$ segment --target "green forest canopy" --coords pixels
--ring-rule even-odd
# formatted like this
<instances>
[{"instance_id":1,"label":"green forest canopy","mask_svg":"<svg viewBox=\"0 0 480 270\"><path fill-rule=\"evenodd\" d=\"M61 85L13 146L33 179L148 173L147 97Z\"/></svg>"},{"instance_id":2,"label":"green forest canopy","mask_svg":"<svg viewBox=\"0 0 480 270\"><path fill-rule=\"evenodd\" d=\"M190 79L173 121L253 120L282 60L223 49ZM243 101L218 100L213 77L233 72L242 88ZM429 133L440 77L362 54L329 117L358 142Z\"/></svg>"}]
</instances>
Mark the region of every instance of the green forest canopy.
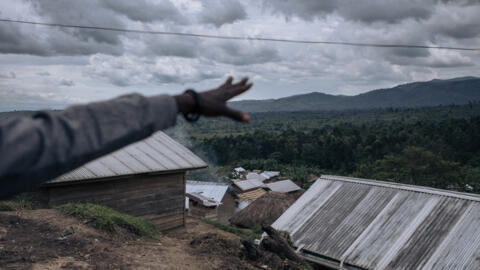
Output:
<instances>
[{"instance_id":1,"label":"green forest canopy","mask_svg":"<svg viewBox=\"0 0 480 270\"><path fill-rule=\"evenodd\" d=\"M326 173L354 176L448 189L480 193L480 120L479 105L472 104L464 106L452 106L402 110L381 110L357 112L330 113L284 113L280 119L277 115L262 115L252 123L255 128L248 125L222 129L227 125L220 121L215 122L210 132L206 132L207 128L205 123L191 127L200 132L190 134L194 151L202 155L216 165L229 167L240 166L250 169L278 170L304 184L309 174L318 174ZM275 127L263 129L262 126ZM307 124L311 128L302 128ZM297 121L291 121L297 116Z\"/></svg>"}]
</instances>

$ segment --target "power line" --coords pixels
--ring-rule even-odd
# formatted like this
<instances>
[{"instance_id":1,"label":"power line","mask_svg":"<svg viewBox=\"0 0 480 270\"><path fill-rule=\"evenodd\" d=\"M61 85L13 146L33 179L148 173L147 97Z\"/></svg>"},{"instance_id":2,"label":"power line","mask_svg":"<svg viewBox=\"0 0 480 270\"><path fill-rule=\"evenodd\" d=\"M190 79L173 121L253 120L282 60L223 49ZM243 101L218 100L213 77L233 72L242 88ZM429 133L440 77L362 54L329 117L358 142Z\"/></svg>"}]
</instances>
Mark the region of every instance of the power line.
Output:
<instances>
[{"instance_id":1,"label":"power line","mask_svg":"<svg viewBox=\"0 0 480 270\"><path fill-rule=\"evenodd\" d=\"M50 23L30 21L6 19L0 18L0 22L4 22L24 24L47 26L51 27L70 28L94 30L112 31L116 32L135 33L157 35L165 35L176 36L193 37L213 39L236 40L264 41L273 42L293 43L312 44L334 45L364 47L389 48L429 49L438 49L464 51L480 51L480 48L453 47L447 46L433 46L409 44L386 44L372 43L350 42L321 41L307 40L283 39L274 38L252 37L230 36L189 33L162 31L154 31L118 28L98 26L74 25L68 24Z\"/></svg>"}]
</instances>

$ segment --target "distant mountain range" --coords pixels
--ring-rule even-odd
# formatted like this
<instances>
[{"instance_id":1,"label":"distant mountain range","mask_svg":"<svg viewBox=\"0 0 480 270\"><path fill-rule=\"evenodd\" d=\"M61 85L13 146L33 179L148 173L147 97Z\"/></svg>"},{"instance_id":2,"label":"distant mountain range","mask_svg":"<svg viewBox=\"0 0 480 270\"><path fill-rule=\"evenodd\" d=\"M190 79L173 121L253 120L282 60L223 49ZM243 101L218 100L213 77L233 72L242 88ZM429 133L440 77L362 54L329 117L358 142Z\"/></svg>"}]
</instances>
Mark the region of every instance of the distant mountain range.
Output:
<instances>
[{"instance_id":1,"label":"distant mountain range","mask_svg":"<svg viewBox=\"0 0 480 270\"><path fill-rule=\"evenodd\" d=\"M277 99L259 100L246 100L229 103L234 108L250 112L300 111L316 111L335 110L358 109L393 108L404 107L402 108L458 104L467 104L474 101L480 101L480 78L474 77L463 77L454 79L440 80L437 79L425 82L417 82L400 85L392 88L375 90L353 96L336 95L332 95L316 92Z\"/></svg>"}]
</instances>

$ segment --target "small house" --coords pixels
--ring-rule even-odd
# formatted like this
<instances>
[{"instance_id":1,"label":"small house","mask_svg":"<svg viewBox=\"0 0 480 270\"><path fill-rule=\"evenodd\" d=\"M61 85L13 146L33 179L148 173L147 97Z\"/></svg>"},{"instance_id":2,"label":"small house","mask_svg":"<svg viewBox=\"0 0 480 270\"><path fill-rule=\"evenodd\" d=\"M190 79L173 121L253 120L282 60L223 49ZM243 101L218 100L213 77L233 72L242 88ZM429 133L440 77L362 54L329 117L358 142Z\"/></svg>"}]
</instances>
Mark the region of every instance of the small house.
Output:
<instances>
[{"instance_id":1,"label":"small house","mask_svg":"<svg viewBox=\"0 0 480 270\"><path fill-rule=\"evenodd\" d=\"M333 269L458 269L475 270L480 268L480 195L381 181L335 176L323 175L292 205L272 225L276 230L287 232L290 236L294 247L305 259Z\"/></svg>"},{"instance_id":2,"label":"small house","mask_svg":"<svg viewBox=\"0 0 480 270\"><path fill-rule=\"evenodd\" d=\"M236 192L237 193L241 193L249 191L263 187L263 185L264 185L262 181L258 179L249 179L247 180L234 180L233 183L234 188Z\"/></svg>"},{"instance_id":3,"label":"small house","mask_svg":"<svg viewBox=\"0 0 480 270\"><path fill-rule=\"evenodd\" d=\"M44 203L50 206L60 205L71 202L88 202L107 206L124 213L150 220L156 224L159 230L166 230L185 225L185 176L187 171L207 167L206 163L185 147L162 132L158 132L145 140L132 144L110 154L90 162L43 185L39 192Z\"/></svg>"},{"instance_id":4,"label":"small house","mask_svg":"<svg viewBox=\"0 0 480 270\"><path fill-rule=\"evenodd\" d=\"M187 180L186 187L186 191L185 206L187 210L187 215L192 216L212 219L220 222L227 223L229 218L232 216L235 210L235 202L227 184L213 182L193 181Z\"/></svg>"}]
</instances>

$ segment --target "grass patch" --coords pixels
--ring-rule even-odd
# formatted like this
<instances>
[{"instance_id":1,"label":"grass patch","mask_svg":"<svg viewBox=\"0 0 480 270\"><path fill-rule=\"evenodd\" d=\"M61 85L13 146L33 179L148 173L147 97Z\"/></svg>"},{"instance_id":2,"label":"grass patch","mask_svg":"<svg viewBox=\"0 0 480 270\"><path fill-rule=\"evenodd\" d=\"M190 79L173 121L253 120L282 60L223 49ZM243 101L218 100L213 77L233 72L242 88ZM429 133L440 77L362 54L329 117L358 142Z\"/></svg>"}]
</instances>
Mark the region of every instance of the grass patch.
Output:
<instances>
[{"instance_id":1,"label":"grass patch","mask_svg":"<svg viewBox=\"0 0 480 270\"><path fill-rule=\"evenodd\" d=\"M16 195L6 200L0 201L0 211L15 211L28 210L32 210L37 208L37 206L33 200L32 199L30 194L28 193L23 193Z\"/></svg>"},{"instance_id":2,"label":"grass patch","mask_svg":"<svg viewBox=\"0 0 480 270\"><path fill-rule=\"evenodd\" d=\"M0 211L11 211L15 210L9 205L5 204L1 203L3 204L0 204Z\"/></svg>"},{"instance_id":3,"label":"grass patch","mask_svg":"<svg viewBox=\"0 0 480 270\"><path fill-rule=\"evenodd\" d=\"M110 232L115 232L115 226L121 227L137 235L142 236L153 237L158 233L154 224L146 220L138 218L125 214L119 212L107 207L89 203L69 203L56 207L56 208L67 214L87 221L92 224L95 228Z\"/></svg>"},{"instance_id":4,"label":"grass patch","mask_svg":"<svg viewBox=\"0 0 480 270\"><path fill-rule=\"evenodd\" d=\"M254 240L260 238L262 232L261 227L259 230L243 229L237 227L226 225L222 223L218 222L208 219L203 219L204 222L213 226L219 229L236 235L242 238L243 239L253 243Z\"/></svg>"},{"instance_id":5,"label":"grass patch","mask_svg":"<svg viewBox=\"0 0 480 270\"><path fill-rule=\"evenodd\" d=\"M21 193L13 198L11 201L15 204L15 208L21 209L24 210L31 210L36 209L36 206L29 193Z\"/></svg>"}]
</instances>

